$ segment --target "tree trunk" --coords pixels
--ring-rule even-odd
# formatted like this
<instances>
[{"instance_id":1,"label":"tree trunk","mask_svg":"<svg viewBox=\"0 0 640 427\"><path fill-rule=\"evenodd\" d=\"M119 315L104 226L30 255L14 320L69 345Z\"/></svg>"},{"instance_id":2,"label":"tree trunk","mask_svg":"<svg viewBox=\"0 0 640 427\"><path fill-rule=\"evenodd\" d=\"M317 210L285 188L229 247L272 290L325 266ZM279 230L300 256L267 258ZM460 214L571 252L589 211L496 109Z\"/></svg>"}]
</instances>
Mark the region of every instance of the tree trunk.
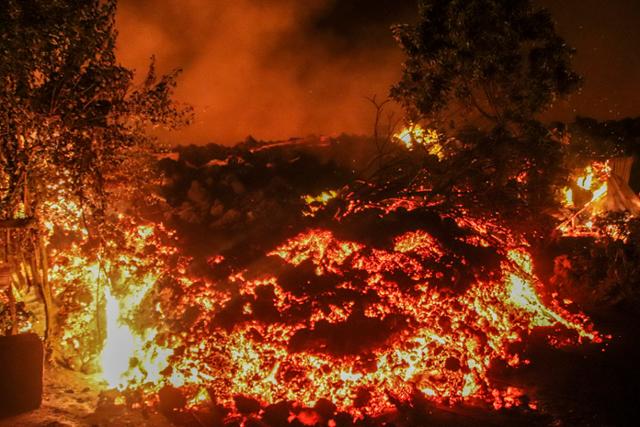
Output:
<instances>
[{"instance_id":1,"label":"tree trunk","mask_svg":"<svg viewBox=\"0 0 640 427\"><path fill-rule=\"evenodd\" d=\"M9 304L11 321L11 328L10 335L16 335L18 331L17 324L17 317L16 302L15 297L13 291L13 287L10 283L7 289L7 295L9 300Z\"/></svg>"},{"instance_id":2,"label":"tree trunk","mask_svg":"<svg viewBox=\"0 0 640 427\"><path fill-rule=\"evenodd\" d=\"M57 310L53 296L53 294L48 277L48 266L46 250L44 246L44 241L38 232L35 237L34 248L34 254L31 264L31 268L34 279L40 289L45 308L46 325L45 330L45 340L48 350L52 352L51 356L55 359L56 347L55 339L59 334L59 328L57 322Z\"/></svg>"}]
</instances>

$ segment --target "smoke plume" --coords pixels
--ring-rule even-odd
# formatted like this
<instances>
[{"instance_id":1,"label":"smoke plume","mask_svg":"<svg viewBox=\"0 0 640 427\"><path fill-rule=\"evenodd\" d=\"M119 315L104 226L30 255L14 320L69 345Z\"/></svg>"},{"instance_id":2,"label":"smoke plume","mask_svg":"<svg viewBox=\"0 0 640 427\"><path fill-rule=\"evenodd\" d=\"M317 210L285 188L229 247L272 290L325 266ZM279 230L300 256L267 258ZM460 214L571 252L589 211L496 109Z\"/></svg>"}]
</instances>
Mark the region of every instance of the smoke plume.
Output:
<instances>
[{"instance_id":1,"label":"smoke plume","mask_svg":"<svg viewBox=\"0 0 640 427\"><path fill-rule=\"evenodd\" d=\"M118 11L119 53L121 62L143 74L151 55L156 55L159 69L165 72L178 67L183 69L176 95L177 99L195 106L196 122L185 130L161 137L175 143L198 143L215 142L229 144L243 139L250 134L259 139L280 139L311 134L370 133L375 109L365 98L376 94L380 100L387 96L391 84L399 77L402 55L392 38L389 27L399 15L408 11L413 2L380 2L373 12L364 1L355 1L346 6L334 0L245 0L223 1L193 0L121 0Z\"/></svg>"}]
</instances>

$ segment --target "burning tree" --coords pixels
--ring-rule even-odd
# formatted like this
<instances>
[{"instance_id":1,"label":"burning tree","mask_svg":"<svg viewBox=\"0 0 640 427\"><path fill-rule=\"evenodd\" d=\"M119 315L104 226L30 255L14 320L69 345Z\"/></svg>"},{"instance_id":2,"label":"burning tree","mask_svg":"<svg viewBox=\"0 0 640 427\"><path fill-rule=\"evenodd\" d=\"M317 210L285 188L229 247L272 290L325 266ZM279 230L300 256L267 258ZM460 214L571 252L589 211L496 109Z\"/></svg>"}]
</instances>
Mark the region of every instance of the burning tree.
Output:
<instances>
[{"instance_id":1,"label":"burning tree","mask_svg":"<svg viewBox=\"0 0 640 427\"><path fill-rule=\"evenodd\" d=\"M48 336L57 335L57 307L50 280L48 256L50 239L57 230L90 230L86 240L97 248L105 248L104 235L110 204L118 195L115 181L121 187L149 169L150 162L144 160L152 143L146 132L150 126L177 126L189 120L189 109L177 106L171 99L177 73L157 77L152 63L146 78L141 84L134 83L134 72L120 65L116 59L115 0L93 0L80 2L65 0L39 2L10 0L0 11L1 40L0 45L0 102L2 111L0 157L0 215L5 219L31 218L36 227L14 235L10 243L16 289L36 285L45 301Z\"/></svg>"}]
</instances>

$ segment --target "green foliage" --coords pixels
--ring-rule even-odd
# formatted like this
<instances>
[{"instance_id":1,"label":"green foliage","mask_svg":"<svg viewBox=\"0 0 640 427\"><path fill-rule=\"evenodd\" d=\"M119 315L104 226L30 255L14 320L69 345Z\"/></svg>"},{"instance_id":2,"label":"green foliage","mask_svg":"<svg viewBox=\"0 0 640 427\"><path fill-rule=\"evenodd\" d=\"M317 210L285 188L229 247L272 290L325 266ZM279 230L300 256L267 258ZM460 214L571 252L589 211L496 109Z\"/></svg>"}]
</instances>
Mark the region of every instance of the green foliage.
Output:
<instances>
[{"instance_id":1,"label":"green foliage","mask_svg":"<svg viewBox=\"0 0 640 427\"><path fill-rule=\"evenodd\" d=\"M420 2L419 19L417 25L402 25L395 28L396 37L407 56L401 81L392 88L392 96L406 107L412 114L433 119L440 113L454 113L456 117L439 117L448 120L458 120L464 112L475 112L463 124L476 124L487 121L491 126L527 123L536 114L545 110L560 96L570 94L578 85L581 79L570 68L571 48L556 34L552 19L547 11L535 8L530 0L424 0Z\"/></svg>"}]
</instances>

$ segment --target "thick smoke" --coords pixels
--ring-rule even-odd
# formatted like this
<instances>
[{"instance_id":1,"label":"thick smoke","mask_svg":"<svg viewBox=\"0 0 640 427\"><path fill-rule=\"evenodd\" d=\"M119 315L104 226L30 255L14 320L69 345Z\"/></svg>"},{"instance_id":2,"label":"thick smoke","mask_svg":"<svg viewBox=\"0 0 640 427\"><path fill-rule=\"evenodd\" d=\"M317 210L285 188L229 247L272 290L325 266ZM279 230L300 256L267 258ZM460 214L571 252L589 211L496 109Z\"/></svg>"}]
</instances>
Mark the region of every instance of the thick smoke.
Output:
<instances>
[{"instance_id":1,"label":"thick smoke","mask_svg":"<svg viewBox=\"0 0 640 427\"><path fill-rule=\"evenodd\" d=\"M120 0L118 13L119 53L121 62L142 74L148 64L149 57L155 53L160 70L165 72L178 67L184 70L179 82L177 98L194 106L196 111L196 123L189 128L161 138L178 143L195 143L216 142L229 144L243 139L250 134L259 139L280 139L311 134L356 133L370 133L373 124L374 108L365 98L377 94L379 99L387 96L391 84L399 77L402 55L392 38L389 28L392 17L375 17L375 27L368 21L366 2L359 2L363 9L349 11L356 17L354 33L350 33L348 43L331 29L322 26L321 17L339 6L332 0L245 0L223 1L197 0ZM350 31L349 22L339 22L341 32ZM410 2L405 2L403 10L407 10Z\"/></svg>"},{"instance_id":2,"label":"thick smoke","mask_svg":"<svg viewBox=\"0 0 640 427\"><path fill-rule=\"evenodd\" d=\"M250 134L261 139L282 139L310 134L355 133L370 133L373 121L373 107L363 98L375 94L381 99L387 96L390 85L400 77L402 53L393 40L388 27L394 23L406 23L415 20L417 0L119 0L120 59L124 64L143 72L151 55L156 54L162 72L179 67L184 69L177 95L180 100L191 103L197 110L197 122L187 130L161 137L171 143L237 142ZM577 52L574 61L575 69L586 78L584 89L567 100L559 100L545 118L549 120L571 120L577 114L606 120L638 115L638 91L640 87L640 51L635 47L639 36L640 3L636 0L617 0L605 3L594 0L534 0L538 5L549 8L557 22L558 31Z\"/></svg>"}]
</instances>

